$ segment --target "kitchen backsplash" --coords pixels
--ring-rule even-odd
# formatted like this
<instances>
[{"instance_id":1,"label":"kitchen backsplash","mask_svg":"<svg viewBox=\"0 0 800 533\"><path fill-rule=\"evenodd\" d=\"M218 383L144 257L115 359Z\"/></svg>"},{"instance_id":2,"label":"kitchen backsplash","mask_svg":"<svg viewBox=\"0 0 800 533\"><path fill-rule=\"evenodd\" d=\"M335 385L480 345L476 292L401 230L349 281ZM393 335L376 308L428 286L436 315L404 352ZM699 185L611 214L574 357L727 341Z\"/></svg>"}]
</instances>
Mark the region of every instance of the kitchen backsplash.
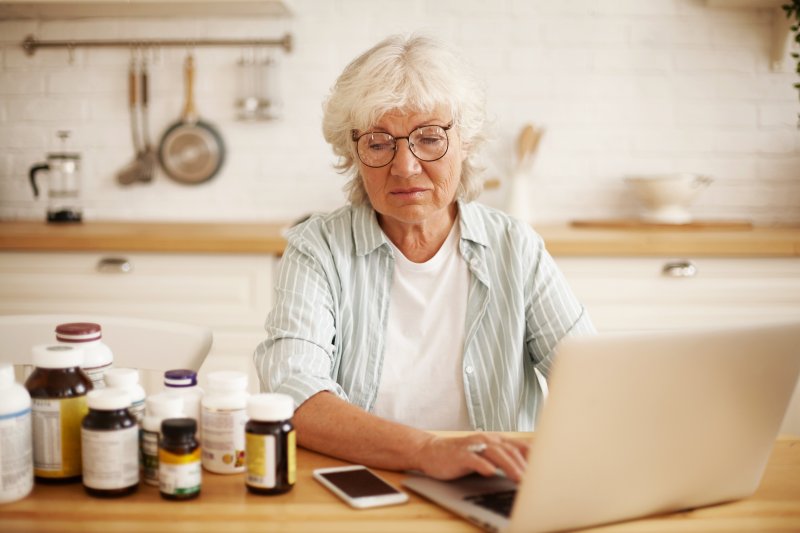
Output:
<instances>
[{"instance_id":1,"label":"kitchen backsplash","mask_svg":"<svg viewBox=\"0 0 800 533\"><path fill-rule=\"evenodd\" d=\"M498 207L505 207L515 139L527 121L546 129L529 177L529 203L534 221L545 222L634 215L638 206L622 181L623 175L686 171L710 174L715 181L695 202L692 212L702 218L751 219L761 224L800 222L800 131L797 127L798 103L792 61L787 55L779 72L769 69L774 12L768 10L711 8L700 0L404 0L288 0L291 18L239 19L87 19L67 21L0 20L0 219L43 219L45 201L34 200L27 178L29 167L60 146L55 131L70 129L69 148L82 154L85 219L188 220L289 220L311 211L329 211L344 203L343 178L333 168L334 159L321 134L321 103L339 72L354 56L392 32L424 31L457 43L486 80L494 140L485 153L486 177L499 179L501 187L485 191L482 201ZM196 48L197 102L200 115L219 129L227 146L227 159L221 173L203 185L181 185L159 171L151 183L118 186L115 173L133 158L127 103L128 49L83 48L40 50L28 57L19 45L29 33L39 39L274 38L289 32L295 41L291 54L273 50L284 107L281 120L245 123L236 119L237 61L253 51L230 48ZM179 115L183 106L182 47L151 53L151 134L156 140Z\"/></svg>"}]
</instances>

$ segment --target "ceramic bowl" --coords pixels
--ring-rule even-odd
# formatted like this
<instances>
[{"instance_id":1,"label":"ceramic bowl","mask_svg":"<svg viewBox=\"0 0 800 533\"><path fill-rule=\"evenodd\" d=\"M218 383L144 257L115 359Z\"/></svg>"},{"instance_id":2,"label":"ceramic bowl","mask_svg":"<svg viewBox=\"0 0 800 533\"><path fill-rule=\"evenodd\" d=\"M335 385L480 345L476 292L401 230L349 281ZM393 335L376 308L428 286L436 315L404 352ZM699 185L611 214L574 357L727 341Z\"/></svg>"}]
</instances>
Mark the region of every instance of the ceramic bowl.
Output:
<instances>
[{"instance_id":1,"label":"ceramic bowl","mask_svg":"<svg viewBox=\"0 0 800 533\"><path fill-rule=\"evenodd\" d=\"M676 173L633 176L628 176L624 178L625 183L630 187L643 207L640 217L645 221L659 223L684 224L693 220L689 210L690 205L695 199L713 180L709 176L691 173Z\"/></svg>"}]
</instances>

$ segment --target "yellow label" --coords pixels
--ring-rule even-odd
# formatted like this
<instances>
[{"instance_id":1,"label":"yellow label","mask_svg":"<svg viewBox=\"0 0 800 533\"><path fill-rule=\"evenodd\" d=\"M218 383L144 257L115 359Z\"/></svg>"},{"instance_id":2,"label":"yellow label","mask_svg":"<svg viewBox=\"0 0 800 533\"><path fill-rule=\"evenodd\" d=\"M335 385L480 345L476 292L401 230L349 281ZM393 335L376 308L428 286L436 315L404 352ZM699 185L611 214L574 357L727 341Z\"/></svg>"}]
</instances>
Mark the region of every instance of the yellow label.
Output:
<instances>
[{"instance_id":1,"label":"yellow label","mask_svg":"<svg viewBox=\"0 0 800 533\"><path fill-rule=\"evenodd\" d=\"M198 446L193 452L186 454L175 454L163 449L159 449L159 462L167 464L186 464L201 461L201 450Z\"/></svg>"},{"instance_id":2,"label":"yellow label","mask_svg":"<svg viewBox=\"0 0 800 533\"><path fill-rule=\"evenodd\" d=\"M293 430L287 434L287 446L288 468L288 484L295 484L296 474L296 446L295 431Z\"/></svg>"},{"instance_id":3,"label":"yellow label","mask_svg":"<svg viewBox=\"0 0 800 533\"><path fill-rule=\"evenodd\" d=\"M73 398L61 399L34 399L32 409L33 414L35 475L46 478L63 478L81 475L82 471L81 448L81 423L88 412L88 408L85 395Z\"/></svg>"},{"instance_id":4,"label":"yellow label","mask_svg":"<svg viewBox=\"0 0 800 533\"><path fill-rule=\"evenodd\" d=\"M245 452L245 458L247 465L247 470L248 474L262 478L266 476L266 458L265 439L261 435L250 433L246 433Z\"/></svg>"}]
</instances>

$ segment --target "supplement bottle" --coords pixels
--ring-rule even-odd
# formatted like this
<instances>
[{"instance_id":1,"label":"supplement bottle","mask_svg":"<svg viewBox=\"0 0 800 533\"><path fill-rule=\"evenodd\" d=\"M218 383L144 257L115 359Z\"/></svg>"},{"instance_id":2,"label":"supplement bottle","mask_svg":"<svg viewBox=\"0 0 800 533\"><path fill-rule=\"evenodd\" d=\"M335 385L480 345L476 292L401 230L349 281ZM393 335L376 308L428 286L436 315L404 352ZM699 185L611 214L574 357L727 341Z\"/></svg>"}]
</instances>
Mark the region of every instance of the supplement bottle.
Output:
<instances>
[{"instance_id":1,"label":"supplement bottle","mask_svg":"<svg viewBox=\"0 0 800 533\"><path fill-rule=\"evenodd\" d=\"M88 410L85 396L92 388L92 382L80 367L83 357L83 350L76 345L56 344L33 346L32 353L34 371L27 379L25 385L32 399L32 424L34 473L36 481L57 483L79 481L81 476L81 423Z\"/></svg>"},{"instance_id":2,"label":"supplement bottle","mask_svg":"<svg viewBox=\"0 0 800 533\"><path fill-rule=\"evenodd\" d=\"M196 439L201 435L201 419L200 415L201 403L204 392L202 388L197 385L197 372L186 369L167 370L164 375L164 382L165 390L176 393L182 397L184 401L184 412L186 417L194 419L197 424L197 428Z\"/></svg>"},{"instance_id":3,"label":"supplement bottle","mask_svg":"<svg viewBox=\"0 0 800 533\"><path fill-rule=\"evenodd\" d=\"M130 396L123 390L109 388L89 392L87 399L89 411L83 420L81 433L82 447L83 486L89 495L100 497L118 497L134 493L138 489L139 479L139 430L136 420L129 411Z\"/></svg>"},{"instance_id":4,"label":"supplement bottle","mask_svg":"<svg viewBox=\"0 0 800 533\"><path fill-rule=\"evenodd\" d=\"M245 373L234 371L216 371L208 374L207 378L208 390L201 400L201 426L202 466L213 473L228 474L245 472L245 425L247 421L247 392L248 378Z\"/></svg>"},{"instance_id":5,"label":"supplement bottle","mask_svg":"<svg viewBox=\"0 0 800 533\"><path fill-rule=\"evenodd\" d=\"M109 347L101 341L102 336L101 325L94 323L84 322L60 324L56 328L56 338L59 343L78 345L83 348L84 360L81 367L91 380L95 389L105 388L104 373L113 366L113 354Z\"/></svg>"},{"instance_id":6,"label":"supplement bottle","mask_svg":"<svg viewBox=\"0 0 800 533\"><path fill-rule=\"evenodd\" d=\"M170 500L185 500L194 498L200 495L202 474L200 448L195 437L197 429L195 420L191 418L170 418L162 421L162 438L159 449L159 488L162 498Z\"/></svg>"},{"instance_id":7,"label":"supplement bottle","mask_svg":"<svg viewBox=\"0 0 800 533\"><path fill-rule=\"evenodd\" d=\"M27 389L15 382L14 366L3 362L0 366L0 504L20 500L29 494L33 487L33 468L31 414L31 399Z\"/></svg>"},{"instance_id":8,"label":"supplement bottle","mask_svg":"<svg viewBox=\"0 0 800 533\"><path fill-rule=\"evenodd\" d=\"M247 488L251 493L269 495L284 493L292 489L296 479L296 454L295 431L291 421L294 405L292 398L283 394L265 393L251 396L248 400L247 412L250 418L246 425L246 459L247 471L245 479Z\"/></svg>"},{"instance_id":9,"label":"supplement bottle","mask_svg":"<svg viewBox=\"0 0 800 533\"><path fill-rule=\"evenodd\" d=\"M106 387L118 389L125 391L131 397L131 404L128 409L140 426L144 417L145 405L145 391L139 383L139 374L138 370L131 368L111 368L106 370L104 379Z\"/></svg>"},{"instance_id":10,"label":"supplement bottle","mask_svg":"<svg viewBox=\"0 0 800 533\"><path fill-rule=\"evenodd\" d=\"M183 410L183 397L169 392L162 392L147 397L146 402L145 416L142 423L141 442L142 472L143 480L150 485L158 486L158 469L159 463L158 459L159 443L161 439L161 424L164 419L185 417Z\"/></svg>"}]
</instances>

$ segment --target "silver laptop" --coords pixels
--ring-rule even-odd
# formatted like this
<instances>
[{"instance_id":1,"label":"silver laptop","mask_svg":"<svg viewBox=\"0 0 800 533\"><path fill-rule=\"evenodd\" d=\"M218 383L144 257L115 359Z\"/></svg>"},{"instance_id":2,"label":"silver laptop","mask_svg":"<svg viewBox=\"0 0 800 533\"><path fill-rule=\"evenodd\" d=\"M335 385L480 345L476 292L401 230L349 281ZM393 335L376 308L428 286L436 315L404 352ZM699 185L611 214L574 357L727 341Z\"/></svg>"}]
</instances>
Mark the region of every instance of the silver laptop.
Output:
<instances>
[{"instance_id":1,"label":"silver laptop","mask_svg":"<svg viewBox=\"0 0 800 533\"><path fill-rule=\"evenodd\" d=\"M446 483L417 475L404 480L404 486L488 530L516 533L559 531L714 504L747 497L757 489L800 372L800 323L731 329L604 335L568 338L560 344L546 402L530 448L526 473L518 487L504 477L486 478L474 475Z\"/></svg>"}]
</instances>

